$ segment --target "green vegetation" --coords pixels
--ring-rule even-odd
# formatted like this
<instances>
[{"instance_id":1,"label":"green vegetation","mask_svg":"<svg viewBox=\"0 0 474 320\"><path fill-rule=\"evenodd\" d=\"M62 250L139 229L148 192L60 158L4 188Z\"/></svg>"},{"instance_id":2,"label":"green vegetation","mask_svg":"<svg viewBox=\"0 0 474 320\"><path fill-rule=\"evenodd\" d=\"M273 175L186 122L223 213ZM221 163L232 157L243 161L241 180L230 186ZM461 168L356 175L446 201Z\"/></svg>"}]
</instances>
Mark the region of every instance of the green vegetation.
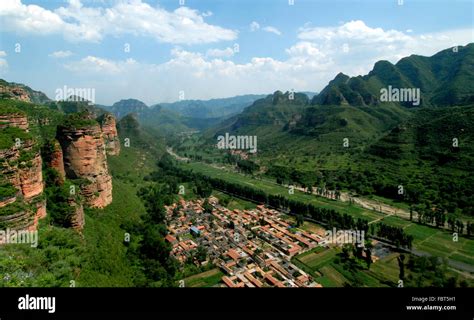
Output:
<instances>
[{"instance_id":1,"label":"green vegetation","mask_svg":"<svg viewBox=\"0 0 474 320\"><path fill-rule=\"evenodd\" d=\"M456 52L449 48L429 57L413 55L402 59L394 65L387 61L379 61L375 64L373 69L368 75L351 78L341 73L324 88L319 95L314 97L312 103L316 105L345 105L349 104L355 106L380 105L379 97L381 87L386 88L390 85L396 88L418 88L422 91L421 106L444 106L468 104L474 102L474 97L469 84L472 80L472 65L474 61L474 43L463 46L459 46ZM411 107L412 103L402 103L407 107Z\"/></svg>"},{"instance_id":2,"label":"green vegetation","mask_svg":"<svg viewBox=\"0 0 474 320\"><path fill-rule=\"evenodd\" d=\"M10 182L4 181L3 178L0 182L0 201L10 198L14 196L15 196L18 191Z\"/></svg>"},{"instance_id":3,"label":"green vegetation","mask_svg":"<svg viewBox=\"0 0 474 320\"><path fill-rule=\"evenodd\" d=\"M98 122L90 117L91 115L89 112L85 111L84 112L76 113L72 113L68 115L64 118L64 120L61 125L62 126L68 128L81 128L93 126L98 125Z\"/></svg>"},{"instance_id":4,"label":"green vegetation","mask_svg":"<svg viewBox=\"0 0 474 320\"><path fill-rule=\"evenodd\" d=\"M12 147L17 143L18 143L20 147L23 143L27 141L32 139L32 135L19 128L13 127L5 127L7 128L0 129L0 150L3 150L8 149Z\"/></svg>"}]
</instances>

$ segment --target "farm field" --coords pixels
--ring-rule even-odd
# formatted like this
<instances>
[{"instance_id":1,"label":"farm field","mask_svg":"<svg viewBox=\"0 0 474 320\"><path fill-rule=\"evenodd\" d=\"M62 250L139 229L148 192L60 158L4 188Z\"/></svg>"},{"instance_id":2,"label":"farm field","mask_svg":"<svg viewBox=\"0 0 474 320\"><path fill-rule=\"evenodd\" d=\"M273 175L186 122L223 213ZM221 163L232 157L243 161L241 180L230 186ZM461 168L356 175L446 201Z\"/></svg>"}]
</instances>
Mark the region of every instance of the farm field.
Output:
<instances>
[{"instance_id":1,"label":"farm field","mask_svg":"<svg viewBox=\"0 0 474 320\"><path fill-rule=\"evenodd\" d=\"M211 287L216 285L220 282L223 275L224 275L218 268L214 268L214 269L209 270L189 277L184 279L184 283L185 287Z\"/></svg>"}]
</instances>

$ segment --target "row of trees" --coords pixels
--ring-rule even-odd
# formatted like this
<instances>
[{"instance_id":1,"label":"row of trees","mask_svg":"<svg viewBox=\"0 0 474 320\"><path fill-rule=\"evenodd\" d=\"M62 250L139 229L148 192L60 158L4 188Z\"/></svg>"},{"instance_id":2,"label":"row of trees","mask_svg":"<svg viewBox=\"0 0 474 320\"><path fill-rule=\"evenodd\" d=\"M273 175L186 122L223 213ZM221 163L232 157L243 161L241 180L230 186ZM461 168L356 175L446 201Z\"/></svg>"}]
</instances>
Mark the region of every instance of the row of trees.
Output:
<instances>
[{"instance_id":1,"label":"row of trees","mask_svg":"<svg viewBox=\"0 0 474 320\"><path fill-rule=\"evenodd\" d=\"M377 223L372 230L373 234L384 239L388 239L392 242L397 246L401 246L410 249L412 248L412 243L415 238L411 235L406 234L402 228L388 225L384 223Z\"/></svg>"},{"instance_id":2,"label":"row of trees","mask_svg":"<svg viewBox=\"0 0 474 320\"><path fill-rule=\"evenodd\" d=\"M461 234L465 231L468 236L474 234L474 224L467 222L466 224L455 214L448 214L447 210L441 205L434 207L428 202L423 203L410 206L410 219L413 220L413 214L416 213L418 223L425 224L435 226L439 228L447 225L452 232L456 232Z\"/></svg>"},{"instance_id":3,"label":"row of trees","mask_svg":"<svg viewBox=\"0 0 474 320\"><path fill-rule=\"evenodd\" d=\"M466 224L459 218L460 214L474 215L474 181L471 176L463 178L437 175L433 175L425 177L415 176L408 178L401 176L395 176L376 168L370 170L354 171L350 169L342 170L302 171L279 165L272 165L265 174L275 178L278 184L295 184L310 190L316 190L319 195L327 196L330 189L335 191L329 195L334 198L339 199L341 189L350 189L362 195L376 194L388 198L409 203L411 216L416 215L417 223L426 224L440 228L446 227L446 222L451 230L461 234L465 232L468 236L474 234L474 225L470 223ZM405 181L400 183L400 179Z\"/></svg>"}]
</instances>

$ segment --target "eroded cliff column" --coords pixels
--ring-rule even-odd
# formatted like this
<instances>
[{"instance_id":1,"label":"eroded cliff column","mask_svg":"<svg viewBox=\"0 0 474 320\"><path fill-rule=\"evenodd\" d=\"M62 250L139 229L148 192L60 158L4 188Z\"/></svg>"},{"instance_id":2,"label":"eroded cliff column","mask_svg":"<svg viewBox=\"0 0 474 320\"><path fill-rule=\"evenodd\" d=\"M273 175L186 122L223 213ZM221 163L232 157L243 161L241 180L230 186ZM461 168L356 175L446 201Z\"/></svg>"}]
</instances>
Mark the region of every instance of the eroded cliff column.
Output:
<instances>
[{"instance_id":1,"label":"eroded cliff column","mask_svg":"<svg viewBox=\"0 0 474 320\"><path fill-rule=\"evenodd\" d=\"M62 148L63 152L64 168L67 178L77 181L80 185L81 192L87 205L97 208L102 208L108 205L112 202L112 180L109 174L104 140L100 126L95 120L82 116L75 115L70 117L65 122L65 124L58 127L57 138Z\"/></svg>"}]
</instances>

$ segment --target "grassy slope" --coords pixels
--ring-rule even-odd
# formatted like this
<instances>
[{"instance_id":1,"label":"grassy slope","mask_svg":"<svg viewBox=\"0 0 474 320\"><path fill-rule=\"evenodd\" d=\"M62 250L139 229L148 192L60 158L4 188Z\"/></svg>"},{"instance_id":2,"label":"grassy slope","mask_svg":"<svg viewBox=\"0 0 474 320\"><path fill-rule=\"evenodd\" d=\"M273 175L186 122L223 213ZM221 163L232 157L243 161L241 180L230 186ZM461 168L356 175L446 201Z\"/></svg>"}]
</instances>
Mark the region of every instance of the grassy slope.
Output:
<instances>
[{"instance_id":1,"label":"grassy slope","mask_svg":"<svg viewBox=\"0 0 474 320\"><path fill-rule=\"evenodd\" d=\"M138 188L144 185L143 177L153 170L155 160L152 156L139 149L122 147L121 154L117 156L110 156L108 159L110 171L113 177L113 203L104 209L87 209L86 214L86 223L84 234L87 254L86 263L78 280L79 285L88 286L132 286L134 277L138 270L129 264L126 248L123 241L127 230L123 230L120 226L125 223L137 221L141 215L146 212L142 202L137 195ZM139 240L140 235L130 234L132 243Z\"/></svg>"}]
</instances>

